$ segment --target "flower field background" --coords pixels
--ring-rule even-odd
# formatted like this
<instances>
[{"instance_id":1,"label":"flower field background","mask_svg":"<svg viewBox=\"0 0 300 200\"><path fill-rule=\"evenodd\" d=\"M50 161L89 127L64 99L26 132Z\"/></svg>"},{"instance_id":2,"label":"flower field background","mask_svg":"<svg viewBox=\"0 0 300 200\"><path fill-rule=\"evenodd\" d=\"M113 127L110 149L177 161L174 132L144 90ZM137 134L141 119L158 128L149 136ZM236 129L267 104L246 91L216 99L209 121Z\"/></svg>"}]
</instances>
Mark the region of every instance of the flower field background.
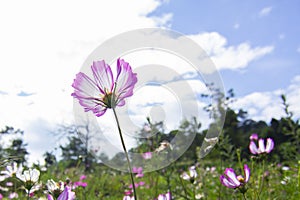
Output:
<instances>
[{"instance_id":1,"label":"flower field background","mask_svg":"<svg viewBox=\"0 0 300 200\"><path fill-rule=\"evenodd\" d=\"M163 128L163 122L153 122L149 119L145 120L145 127L141 128L141 133L149 131L157 131L157 138L138 141L138 146L128 151L144 153L144 159L151 159L153 153L166 154L173 148L167 145L178 132L197 132L196 137L189 149L175 162L163 169L145 174L138 163L131 163L138 199L145 200L161 200L174 199L178 200L195 199L271 199L300 199L300 128L299 121L293 117L293 113L289 109L286 97L282 96L282 108L286 111L286 116L280 119L273 119L269 122L257 121L248 118L246 110L233 110L229 107L233 96L231 91L226 102L219 102L226 111L226 118L223 130L218 142L209 155L203 158L199 158L200 147L204 138L206 131L201 129L201 119L194 118L183 121L179 128L170 132L165 132ZM66 126L60 125L60 134L67 134L68 138L67 144L59 147L62 152L62 159L58 160L52 152L44 152L45 165L34 164L30 167L26 161L28 153L22 139L14 139L8 147L1 147L0 199L77 199L81 200L106 199L112 200L133 199L132 186L128 173L124 173L110 168L102 164L100 160L94 158L87 148L88 143L84 143L79 139L81 134L76 132L73 126ZM12 127L4 127L1 131L1 137L26 134ZM117 160L125 155L121 153L112 158ZM101 159L103 161L109 158L104 154Z\"/></svg>"}]
</instances>

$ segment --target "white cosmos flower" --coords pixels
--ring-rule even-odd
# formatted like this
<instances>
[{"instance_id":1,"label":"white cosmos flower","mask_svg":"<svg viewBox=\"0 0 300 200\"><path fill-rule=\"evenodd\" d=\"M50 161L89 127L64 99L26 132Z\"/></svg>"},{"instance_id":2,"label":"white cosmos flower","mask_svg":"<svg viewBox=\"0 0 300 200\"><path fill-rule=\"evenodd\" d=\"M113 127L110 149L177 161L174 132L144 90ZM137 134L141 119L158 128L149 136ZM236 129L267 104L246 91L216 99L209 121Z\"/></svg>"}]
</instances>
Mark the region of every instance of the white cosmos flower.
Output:
<instances>
[{"instance_id":1,"label":"white cosmos flower","mask_svg":"<svg viewBox=\"0 0 300 200\"><path fill-rule=\"evenodd\" d=\"M16 174L17 178L24 182L25 183L29 182L34 183L38 182L40 174L40 171L36 169L28 169L30 170L26 170L22 173L24 174L17 173L19 174Z\"/></svg>"}]
</instances>

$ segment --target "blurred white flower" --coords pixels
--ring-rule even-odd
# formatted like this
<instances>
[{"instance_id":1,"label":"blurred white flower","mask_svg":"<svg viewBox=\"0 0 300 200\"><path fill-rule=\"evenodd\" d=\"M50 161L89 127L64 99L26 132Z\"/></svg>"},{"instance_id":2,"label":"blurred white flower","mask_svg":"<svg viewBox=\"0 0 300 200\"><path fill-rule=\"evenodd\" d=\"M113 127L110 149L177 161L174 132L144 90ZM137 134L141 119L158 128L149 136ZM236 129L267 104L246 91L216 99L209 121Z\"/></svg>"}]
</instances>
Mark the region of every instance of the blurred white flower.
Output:
<instances>
[{"instance_id":1,"label":"blurred white flower","mask_svg":"<svg viewBox=\"0 0 300 200\"><path fill-rule=\"evenodd\" d=\"M182 179L187 180L191 180L189 181L194 182L195 179L198 175L196 169L196 167L194 166L193 166L189 167L189 169L188 174L187 172L183 172L181 176Z\"/></svg>"},{"instance_id":2,"label":"blurred white flower","mask_svg":"<svg viewBox=\"0 0 300 200\"><path fill-rule=\"evenodd\" d=\"M16 174L17 178L24 182L25 183L32 182L30 183L35 183L39 180L40 172L39 170L35 169L28 169L30 170L25 170L23 174L19 173Z\"/></svg>"},{"instance_id":3,"label":"blurred white flower","mask_svg":"<svg viewBox=\"0 0 300 200\"><path fill-rule=\"evenodd\" d=\"M19 165L15 162L14 162L10 165L6 166L6 170L0 172L0 174L4 176L5 177L12 177L16 176L16 174L22 173L23 169L23 166L21 165L17 166Z\"/></svg>"}]
</instances>

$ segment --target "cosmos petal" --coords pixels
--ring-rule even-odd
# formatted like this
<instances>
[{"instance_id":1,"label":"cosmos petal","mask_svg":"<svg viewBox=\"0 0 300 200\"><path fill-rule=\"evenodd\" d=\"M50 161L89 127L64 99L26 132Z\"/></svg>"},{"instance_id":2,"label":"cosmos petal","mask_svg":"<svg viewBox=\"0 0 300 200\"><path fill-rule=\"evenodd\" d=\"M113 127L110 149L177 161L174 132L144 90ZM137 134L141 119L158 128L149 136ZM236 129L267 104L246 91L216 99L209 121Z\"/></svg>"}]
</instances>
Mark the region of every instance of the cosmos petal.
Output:
<instances>
[{"instance_id":1,"label":"cosmos petal","mask_svg":"<svg viewBox=\"0 0 300 200\"><path fill-rule=\"evenodd\" d=\"M250 167L249 169L248 165L245 164L244 167L244 172L245 182L248 182L250 177Z\"/></svg>"},{"instance_id":2,"label":"cosmos petal","mask_svg":"<svg viewBox=\"0 0 300 200\"><path fill-rule=\"evenodd\" d=\"M233 183L229 181L228 180L224 175L221 175L220 178L221 183L225 186L229 188L234 188L239 187L237 186Z\"/></svg>"},{"instance_id":3,"label":"cosmos petal","mask_svg":"<svg viewBox=\"0 0 300 200\"><path fill-rule=\"evenodd\" d=\"M264 153L266 149L265 150L264 139L260 138L262 139L259 139L258 144L259 148L258 146L258 153Z\"/></svg>"},{"instance_id":4,"label":"cosmos petal","mask_svg":"<svg viewBox=\"0 0 300 200\"><path fill-rule=\"evenodd\" d=\"M274 146L274 142L273 139L269 138L267 138L267 142L265 151L267 152L265 153L269 153L273 150Z\"/></svg>"},{"instance_id":5,"label":"cosmos petal","mask_svg":"<svg viewBox=\"0 0 300 200\"><path fill-rule=\"evenodd\" d=\"M224 174L227 176L227 180L233 184L233 185L240 186L240 181L238 180L234 171L232 168L228 168L226 169Z\"/></svg>"},{"instance_id":6,"label":"cosmos petal","mask_svg":"<svg viewBox=\"0 0 300 200\"><path fill-rule=\"evenodd\" d=\"M254 141L250 141L249 148L250 152L253 154L257 154L258 152L257 146L256 145Z\"/></svg>"},{"instance_id":7,"label":"cosmos petal","mask_svg":"<svg viewBox=\"0 0 300 200\"><path fill-rule=\"evenodd\" d=\"M112 92L114 84L114 81L112 72L110 66L106 64L104 60L100 61L94 61L92 66L91 67L95 81L99 88L102 93L104 94L107 92Z\"/></svg>"}]
</instances>

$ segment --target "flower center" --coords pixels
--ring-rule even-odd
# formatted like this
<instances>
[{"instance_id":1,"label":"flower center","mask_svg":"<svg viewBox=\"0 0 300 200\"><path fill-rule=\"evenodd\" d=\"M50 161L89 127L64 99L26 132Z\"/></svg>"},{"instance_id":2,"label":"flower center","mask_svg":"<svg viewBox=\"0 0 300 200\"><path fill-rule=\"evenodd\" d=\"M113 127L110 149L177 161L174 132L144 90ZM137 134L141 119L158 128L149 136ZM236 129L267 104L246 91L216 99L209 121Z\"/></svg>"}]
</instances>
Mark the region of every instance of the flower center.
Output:
<instances>
[{"instance_id":1,"label":"flower center","mask_svg":"<svg viewBox=\"0 0 300 200\"><path fill-rule=\"evenodd\" d=\"M114 108L116 107L116 103L115 99L116 101L115 97L116 98L114 94L110 92L111 93L107 93L103 98L103 102L107 107L108 108Z\"/></svg>"},{"instance_id":2,"label":"flower center","mask_svg":"<svg viewBox=\"0 0 300 200\"><path fill-rule=\"evenodd\" d=\"M241 176L237 176L237 179L242 183L244 183L245 179L240 175Z\"/></svg>"}]
</instances>

